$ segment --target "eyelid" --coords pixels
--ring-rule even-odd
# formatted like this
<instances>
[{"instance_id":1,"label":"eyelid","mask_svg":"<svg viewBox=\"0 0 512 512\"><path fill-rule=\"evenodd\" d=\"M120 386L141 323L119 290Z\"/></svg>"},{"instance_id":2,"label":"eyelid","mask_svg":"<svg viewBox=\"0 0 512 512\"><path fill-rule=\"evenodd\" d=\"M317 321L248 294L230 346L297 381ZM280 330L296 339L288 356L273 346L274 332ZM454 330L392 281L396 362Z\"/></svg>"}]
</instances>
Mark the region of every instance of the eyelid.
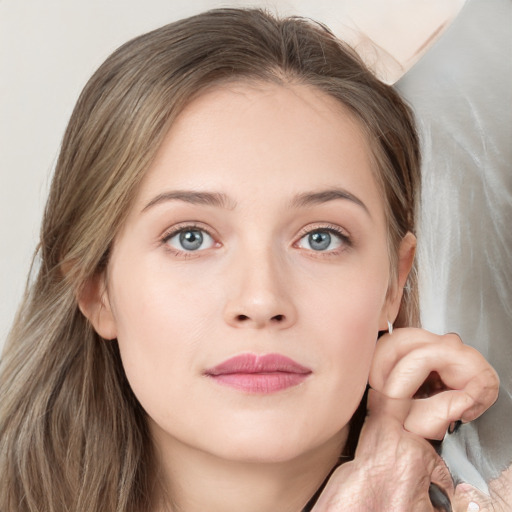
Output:
<instances>
[{"instance_id":1,"label":"eyelid","mask_svg":"<svg viewBox=\"0 0 512 512\"><path fill-rule=\"evenodd\" d=\"M299 230L298 236L300 237L315 231L320 231L322 230L332 232L338 234L347 238L351 238L347 230L338 225L330 223L315 222L307 225L303 227Z\"/></svg>"},{"instance_id":2,"label":"eyelid","mask_svg":"<svg viewBox=\"0 0 512 512\"><path fill-rule=\"evenodd\" d=\"M301 238L306 235L316 231L325 231L333 233L339 236L348 241L351 239L349 232L343 228L337 225L329 223L313 223L308 225L301 228L298 234L298 238Z\"/></svg>"},{"instance_id":3,"label":"eyelid","mask_svg":"<svg viewBox=\"0 0 512 512\"><path fill-rule=\"evenodd\" d=\"M199 222L192 221L178 223L167 229L164 232L159 238L160 243L165 246L166 249L177 255L190 256L208 250L206 249L195 251L189 251L181 250L168 244L168 241L181 232L189 230L195 230L205 232L214 242L214 247L218 247L221 245L218 241L218 237L214 234L212 229Z\"/></svg>"},{"instance_id":4,"label":"eyelid","mask_svg":"<svg viewBox=\"0 0 512 512\"><path fill-rule=\"evenodd\" d=\"M301 228L293 245L298 247L298 243L306 236L317 231L322 231L331 233L340 238L342 242L342 246L336 249L324 251L313 251L319 256L337 255L348 248L352 247L353 244L351 235L343 228L337 225L329 223L313 223Z\"/></svg>"},{"instance_id":5,"label":"eyelid","mask_svg":"<svg viewBox=\"0 0 512 512\"><path fill-rule=\"evenodd\" d=\"M178 233L187 229L192 230L204 231L214 238L215 238L213 234L211 229L200 222L196 221L187 221L183 222L180 222L166 229L158 238L163 241L167 240Z\"/></svg>"},{"instance_id":6,"label":"eyelid","mask_svg":"<svg viewBox=\"0 0 512 512\"><path fill-rule=\"evenodd\" d=\"M193 221L185 221L174 225L163 232L159 239L160 243L175 254L192 257L195 253L203 252L209 249L194 251L182 251L175 247L171 246L167 243L170 239L182 231L191 230L203 231L211 237L214 242L214 247L220 247L222 244L218 241L218 237L210 227L205 225L201 222ZM351 235L346 230L338 225L327 223L318 223L310 224L300 229L293 244L296 248L301 239L315 231L325 231L333 234L341 239L342 243L342 247L335 249L324 251L316 251L318 256L325 255L335 255L353 246Z\"/></svg>"}]
</instances>

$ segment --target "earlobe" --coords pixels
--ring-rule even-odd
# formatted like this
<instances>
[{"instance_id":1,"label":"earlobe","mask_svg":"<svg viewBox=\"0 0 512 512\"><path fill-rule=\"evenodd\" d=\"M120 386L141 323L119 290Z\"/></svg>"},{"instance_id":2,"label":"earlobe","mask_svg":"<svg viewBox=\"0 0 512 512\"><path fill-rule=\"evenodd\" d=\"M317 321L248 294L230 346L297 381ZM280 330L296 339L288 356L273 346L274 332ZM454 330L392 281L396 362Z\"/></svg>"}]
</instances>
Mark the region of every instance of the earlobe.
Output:
<instances>
[{"instance_id":1,"label":"earlobe","mask_svg":"<svg viewBox=\"0 0 512 512\"><path fill-rule=\"evenodd\" d=\"M90 322L96 331L102 338L110 340L117 338L117 332L115 319L113 315L106 285L104 274L98 274L86 282L79 295L78 300L79 307L82 313Z\"/></svg>"},{"instance_id":2,"label":"earlobe","mask_svg":"<svg viewBox=\"0 0 512 512\"><path fill-rule=\"evenodd\" d=\"M416 237L411 232L407 232L400 244L398 255L398 273L397 280L390 292L381 316L380 327L381 330L387 330L388 322L393 323L398 315L401 303L404 287L407 281L408 276L412 268L416 249Z\"/></svg>"}]
</instances>

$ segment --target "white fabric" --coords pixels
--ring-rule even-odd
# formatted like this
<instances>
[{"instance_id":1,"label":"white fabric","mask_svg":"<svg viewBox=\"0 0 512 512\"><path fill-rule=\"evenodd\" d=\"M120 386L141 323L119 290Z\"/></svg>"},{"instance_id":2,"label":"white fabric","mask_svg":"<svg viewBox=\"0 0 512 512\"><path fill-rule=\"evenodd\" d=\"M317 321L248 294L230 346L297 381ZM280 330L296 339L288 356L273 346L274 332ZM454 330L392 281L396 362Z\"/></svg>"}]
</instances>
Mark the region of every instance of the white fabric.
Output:
<instances>
[{"instance_id":1,"label":"white fabric","mask_svg":"<svg viewBox=\"0 0 512 512\"><path fill-rule=\"evenodd\" d=\"M397 87L413 106L419 124L423 148L423 185L419 253L422 320L424 327L435 332L458 332L465 342L479 349L498 371L502 382L499 402L479 420L462 428L448 440L453 466L457 465L453 455L455 447L459 458L467 458L488 481L512 463L512 0L469 0L448 30L420 61L397 83ZM464 472L459 460L459 474Z\"/></svg>"}]
</instances>

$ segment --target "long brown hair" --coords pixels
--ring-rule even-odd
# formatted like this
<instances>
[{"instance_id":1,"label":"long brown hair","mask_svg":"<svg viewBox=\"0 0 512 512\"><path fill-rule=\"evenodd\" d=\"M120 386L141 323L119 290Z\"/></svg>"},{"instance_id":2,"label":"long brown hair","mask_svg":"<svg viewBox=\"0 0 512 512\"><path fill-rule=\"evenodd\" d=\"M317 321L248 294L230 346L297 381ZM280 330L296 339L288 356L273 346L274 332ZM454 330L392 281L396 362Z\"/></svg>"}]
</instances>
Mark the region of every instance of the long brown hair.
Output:
<instances>
[{"instance_id":1,"label":"long brown hair","mask_svg":"<svg viewBox=\"0 0 512 512\"><path fill-rule=\"evenodd\" d=\"M119 231L137 188L170 125L187 102L206 88L242 80L305 84L318 88L348 106L360 121L372 148L376 178L384 193L388 222L391 268L396 272L397 248L406 232L414 231L419 185L419 159L418 142L411 113L393 89L379 82L365 67L356 54L321 25L299 18L278 19L260 10L219 9L173 23L128 42L109 57L88 82L77 103L65 134L44 216L37 255L38 274L28 288L6 344L0 367L0 512L138 511L151 509L153 459L145 415L126 382L116 342L106 342L96 334L77 306L77 299L85 283L106 268L113 239ZM411 274L396 325L417 323L416 275Z\"/></svg>"}]
</instances>

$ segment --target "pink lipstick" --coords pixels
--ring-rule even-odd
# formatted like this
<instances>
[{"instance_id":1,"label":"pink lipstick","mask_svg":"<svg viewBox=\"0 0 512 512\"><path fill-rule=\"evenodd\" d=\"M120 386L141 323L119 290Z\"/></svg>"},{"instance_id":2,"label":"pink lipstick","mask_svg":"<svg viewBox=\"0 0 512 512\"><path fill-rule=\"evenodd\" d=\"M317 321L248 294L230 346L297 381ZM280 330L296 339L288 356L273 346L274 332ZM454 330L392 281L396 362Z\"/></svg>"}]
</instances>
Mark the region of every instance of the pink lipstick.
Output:
<instances>
[{"instance_id":1,"label":"pink lipstick","mask_svg":"<svg viewBox=\"0 0 512 512\"><path fill-rule=\"evenodd\" d=\"M278 354L270 354L260 355L245 353L231 358L204 372L208 377L214 379L217 383L250 393L261 394L266 394L275 392L295 386L301 383L312 373L310 369L303 366L285 356Z\"/></svg>"}]
</instances>

